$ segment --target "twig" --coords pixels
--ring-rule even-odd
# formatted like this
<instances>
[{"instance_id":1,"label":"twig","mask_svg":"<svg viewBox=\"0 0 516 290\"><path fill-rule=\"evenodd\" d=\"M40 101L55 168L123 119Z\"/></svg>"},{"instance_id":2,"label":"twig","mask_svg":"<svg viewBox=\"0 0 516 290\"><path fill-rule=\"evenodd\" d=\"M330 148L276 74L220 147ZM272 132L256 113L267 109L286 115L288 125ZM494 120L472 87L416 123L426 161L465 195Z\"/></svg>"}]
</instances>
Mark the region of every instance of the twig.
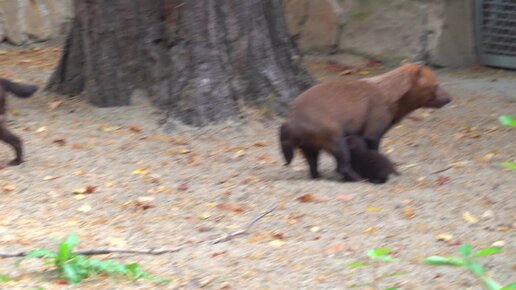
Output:
<instances>
[{"instance_id":1,"label":"twig","mask_svg":"<svg viewBox=\"0 0 516 290\"><path fill-rule=\"evenodd\" d=\"M238 236L248 233L248 232L253 225L268 214L275 210L277 206L278 205L273 205L265 212L261 214L256 217L243 228L243 229L230 233L218 238L211 241L210 244L216 244L228 241Z\"/></svg>"},{"instance_id":2,"label":"twig","mask_svg":"<svg viewBox=\"0 0 516 290\"><path fill-rule=\"evenodd\" d=\"M450 166L443 169L439 170L438 170L434 172L430 173L433 174L431 175L441 173L446 171L454 167L452 166Z\"/></svg>"},{"instance_id":3,"label":"twig","mask_svg":"<svg viewBox=\"0 0 516 290\"><path fill-rule=\"evenodd\" d=\"M186 248L191 247L195 245L199 245L204 243L199 243L195 244L188 244L180 246L174 248L148 249L140 250L134 249L112 248L101 248L80 250L73 252L80 255L100 255L116 253L133 254L155 255L159 255L178 252ZM238 236L248 233L251 227L261 219L276 209L277 205L273 205L265 212L257 216L246 225L243 229L233 232L224 235L218 238L203 242L210 244L216 244L228 241ZM0 258L5 258L24 257L28 255L31 251L22 251L15 253L0 253Z\"/></svg>"}]
</instances>

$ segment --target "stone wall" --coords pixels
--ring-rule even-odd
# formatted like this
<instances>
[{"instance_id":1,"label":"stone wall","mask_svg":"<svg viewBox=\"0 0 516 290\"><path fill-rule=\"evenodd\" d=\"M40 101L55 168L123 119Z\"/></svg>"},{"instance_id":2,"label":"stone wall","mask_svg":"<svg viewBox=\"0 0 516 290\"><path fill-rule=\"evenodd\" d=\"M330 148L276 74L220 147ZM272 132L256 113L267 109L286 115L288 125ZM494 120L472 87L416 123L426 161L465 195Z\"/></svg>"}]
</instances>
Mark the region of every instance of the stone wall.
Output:
<instances>
[{"instance_id":1,"label":"stone wall","mask_svg":"<svg viewBox=\"0 0 516 290\"><path fill-rule=\"evenodd\" d=\"M304 52L313 53L324 53L345 52L366 55L389 61L407 58L426 61L435 65L455 67L469 65L475 62L472 0L284 0L287 23L291 32Z\"/></svg>"},{"instance_id":2,"label":"stone wall","mask_svg":"<svg viewBox=\"0 0 516 290\"><path fill-rule=\"evenodd\" d=\"M18 45L48 40L58 38L66 34L71 24L73 17L73 0L0 0L0 42L6 41L11 44Z\"/></svg>"}]
</instances>

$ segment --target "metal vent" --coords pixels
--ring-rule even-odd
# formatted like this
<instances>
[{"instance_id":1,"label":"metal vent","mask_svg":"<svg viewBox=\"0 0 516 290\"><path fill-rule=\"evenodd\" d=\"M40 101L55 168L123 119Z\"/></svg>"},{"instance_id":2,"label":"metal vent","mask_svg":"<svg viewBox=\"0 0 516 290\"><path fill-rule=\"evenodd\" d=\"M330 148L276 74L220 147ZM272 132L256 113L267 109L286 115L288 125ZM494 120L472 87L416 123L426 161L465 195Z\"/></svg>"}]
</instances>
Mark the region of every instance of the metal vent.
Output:
<instances>
[{"instance_id":1,"label":"metal vent","mask_svg":"<svg viewBox=\"0 0 516 290\"><path fill-rule=\"evenodd\" d=\"M475 0L476 20L476 29L477 49L479 56L479 61L483 64L516 69L516 0Z\"/></svg>"}]
</instances>

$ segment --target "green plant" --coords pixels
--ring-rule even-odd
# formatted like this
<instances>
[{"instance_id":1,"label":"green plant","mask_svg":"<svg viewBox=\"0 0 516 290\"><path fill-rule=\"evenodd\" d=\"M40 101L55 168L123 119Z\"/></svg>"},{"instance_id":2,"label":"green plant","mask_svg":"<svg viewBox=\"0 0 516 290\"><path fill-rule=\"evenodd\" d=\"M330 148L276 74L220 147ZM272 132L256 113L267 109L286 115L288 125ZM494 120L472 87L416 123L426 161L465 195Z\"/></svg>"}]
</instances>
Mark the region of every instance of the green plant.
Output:
<instances>
[{"instance_id":1,"label":"green plant","mask_svg":"<svg viewBox=\"0 0 516 290\"><path fill-rule=\"evenodd\" d=\"M511 127L516 127L516 120L513 116L509 115L503 115L499 117L499 121L504 125Z\"/></svg>"},{"instance_id":2,"label":"green plant","mask_svg":"<svg viewBox=\"0 0 516 290\"><path fill-rule=\"evenodd\" d=\"M70 284L76 284L93 275L104 274L110 276L119 276L135 280L142 279L142 278L161 283L166 281L154 276L142 270L138 263L122 264L115 260L107 260L103 261L75 253L74 250L79 242L79 236L75 233L71 233L65 240L60 243L57 252L55 252L45 249L39 249L31 251L23 258L18 261L18 263L28 259L39 258L43 259L45 264L54 266L57 270L60 277L65 278Z\"/></svg>"},{"instance_id":3,"label":"green plant","mask_svg":"<svg viewBox=\"0 0 516 290\"><path fill-rule=\"evenodd\" d=\"M0 283L3 283L8 282L12 280L9 276L2 274L0 274Z\"/></svg>"},{"instance_id":4,"label":"green plant","mask_svg":"<svg viewBox=\"0 0 516 290\"><path fill-rule=\"evenodd\" d=\"M473 251L473 247L469 244L464 244L459 249L460 257L452 256L447 257L441 256L431 256L425 259L425 262L434 265L443 265L461 267L467 268L467 269L484 283L489 290L516 290L516 284L513 283L503 287L496 281L486 275L486 271L484 266L476 261L476 258L487 256L499 253L503 251L501 247L493 247L481 249L475 252Z\"/></svg>"},{"instance_id":5,"label":"green plant","mask_svg":"<svg viewBox=\"0 0 516 290\"><path fill-rule=\"evenodd\" d=\"M398 261L400 260L389 255L392 251L391 249L387 248L378 248L376 249L368 250L367 254L371 259L386 262L393 262Z\"/></svg>"},{"instance_id":6,"label":"green plant","mask_svg":"<svg viewBox=\"0 0 516 290\"><path fill-rule=\"evenodd\" d=\"M509 115L503 115L499 117L499 119L500 123L506 126L512 127L516 127L516 120L513 116ZM504 162L500 164L507 168L514 170L516 170L516 162Z\"/></svg>"}]
</instances>

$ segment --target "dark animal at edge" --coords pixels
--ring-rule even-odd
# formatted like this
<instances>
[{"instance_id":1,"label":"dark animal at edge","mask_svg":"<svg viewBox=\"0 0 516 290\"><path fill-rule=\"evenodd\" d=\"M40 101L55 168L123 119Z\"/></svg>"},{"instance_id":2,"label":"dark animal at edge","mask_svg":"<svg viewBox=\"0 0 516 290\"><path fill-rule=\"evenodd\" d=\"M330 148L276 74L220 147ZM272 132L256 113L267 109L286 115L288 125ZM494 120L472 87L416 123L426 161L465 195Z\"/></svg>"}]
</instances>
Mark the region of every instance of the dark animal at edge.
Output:
<instances>
[{"instance_id":1,"label":"dark animal at edge","mask_svg":"<svg viewBox=\"0 0 516 290\"><path fill-rule=\"evenodd\" d=\"M8 165L18 165L23 162L23 155L22 142L20 138L8 130L6 122L6 113L7 109L6 98L8 93L10 92L17 96L21 98L27 98L31 96L38 90L38 86L35 85L25 84L14 82L7 79L0 78L0 140L10 145L14 149L16 156Z\"/></svg>"}]
</instances>

